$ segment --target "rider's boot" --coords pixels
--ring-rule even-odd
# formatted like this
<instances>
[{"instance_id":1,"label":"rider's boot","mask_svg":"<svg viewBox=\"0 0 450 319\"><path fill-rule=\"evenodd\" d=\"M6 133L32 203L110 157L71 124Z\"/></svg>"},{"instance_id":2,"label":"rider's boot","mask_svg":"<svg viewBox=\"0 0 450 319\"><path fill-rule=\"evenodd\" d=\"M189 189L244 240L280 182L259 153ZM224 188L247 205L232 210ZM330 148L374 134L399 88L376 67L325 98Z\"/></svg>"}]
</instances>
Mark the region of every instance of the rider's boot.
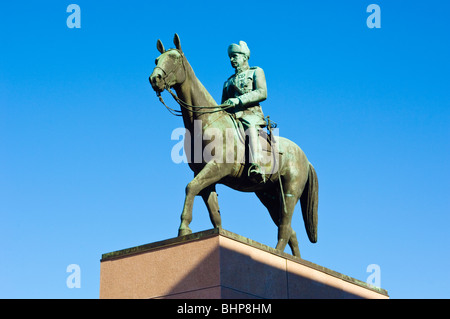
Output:
<instances>
[{"instance_id":1,"label":"rider's boot","mask_svg":"<svg viewBox=\"0 0 450 319\"><path fill-rule=\"evenodd\" d=\"M250 160L251 165L248 170L248 177L256 183L266 183L266 177L260 166L262 162L261 148L259 142L259 137L257 133L256 129L249 129L249 138Z\"/></svg>"}]
</instances>

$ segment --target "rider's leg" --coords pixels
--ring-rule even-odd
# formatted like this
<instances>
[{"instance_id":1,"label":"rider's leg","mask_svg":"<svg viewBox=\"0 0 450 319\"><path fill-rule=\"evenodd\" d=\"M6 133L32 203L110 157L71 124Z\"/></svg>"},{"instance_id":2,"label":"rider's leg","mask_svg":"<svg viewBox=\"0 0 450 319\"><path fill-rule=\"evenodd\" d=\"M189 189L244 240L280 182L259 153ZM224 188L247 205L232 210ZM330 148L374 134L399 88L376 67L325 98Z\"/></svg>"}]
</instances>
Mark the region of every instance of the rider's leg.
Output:
<instances>
[{"instance_id":1,"label":"rider's leg","mask_svg":"<svg viewBox=\"0 0 450 319\"><path fill-rule=\"evenodd\" d=\"M261 156L259 138L257 128L254 126L249 126L246 131L249 139L249 162L253 164L259 164L261 161Z\"/></svg>"},{"instance_id":2,"label":"rider's leg","mask_svg":"<svg viewBox=\"0 0 450 319\"><path fill-rule=\"evenodd\" d=\"M253 164L249 167L248 175L251 177L257 182L265 182L265 176L261 169L261 166L263 162L262 159L261 149L259 137L259 126L253 125L249 122L243 121L244 126L247 137L248 135L249 147L249 162Z\"/></svg>"}]
</instances>

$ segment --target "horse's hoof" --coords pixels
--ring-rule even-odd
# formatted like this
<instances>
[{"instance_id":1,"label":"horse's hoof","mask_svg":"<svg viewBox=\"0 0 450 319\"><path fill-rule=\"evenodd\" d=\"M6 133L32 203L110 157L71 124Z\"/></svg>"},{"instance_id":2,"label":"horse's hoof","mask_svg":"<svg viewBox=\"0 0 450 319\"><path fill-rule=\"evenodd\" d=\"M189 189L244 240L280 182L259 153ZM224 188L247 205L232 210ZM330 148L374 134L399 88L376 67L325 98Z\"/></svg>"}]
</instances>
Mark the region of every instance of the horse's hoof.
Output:
<instances>
[{"instance_id":1,"label":"horse's hoof","mask_svg":"<svg viewBox=\"0 0 450 319\"><path fill-rule=\"evenodd\" d=\"M301 255L299 249L297 248L298 249L294 249L292 252L292 254L294 257L301 258Z\"/></svg>"},{"instance_id":2,"label":"horse's hoof","mask_svg":"<svg viewBox=\"0 0 450 319\"><path fill-rule=\"evenodd\" d=\"M178 233L178 237L192 234L192 233L191 229L179 229Z\"/></svg>"}]
</instances>

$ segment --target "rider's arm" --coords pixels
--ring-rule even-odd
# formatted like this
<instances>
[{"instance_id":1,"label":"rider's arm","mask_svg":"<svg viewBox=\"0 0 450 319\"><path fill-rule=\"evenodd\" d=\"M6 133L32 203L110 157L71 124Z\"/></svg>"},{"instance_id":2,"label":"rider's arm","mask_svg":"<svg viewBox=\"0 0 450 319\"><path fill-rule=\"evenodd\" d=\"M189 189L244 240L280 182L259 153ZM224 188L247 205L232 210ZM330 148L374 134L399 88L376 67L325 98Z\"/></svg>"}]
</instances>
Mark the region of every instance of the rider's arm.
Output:
<instances>
[{"instance_id":1,"label":"rider's arm","mask_svg":"<svg viewBox=\"0 0 450 319\"><path fill-rule=\"evenodd\" d=\"M263 69L256 67L253 77L253 90L247 93L237 96L243 106L258 103L264 101L267 97L267 89L265 75Z\"/></svg>"},{"instance_id":2,"label":"rider's arm","mask_svg":"<svg viewBox=\"0 0 450 319\"><path fill-rule=\"evenodd\" d=\"M221 104L223 104L227 99L226 89L225 84L223 88L222 97Z\"/></svg>"},{"instance_id":3,"label":"rider's arm","mask_svg":"<svg viewBox=\"0 0 450 319\"><path fill-rule=\"evenodd\" d=\"M222 96L221 104L222 104L231 97L228 96L228 80L224 83L223 87Z\"/></svg>"},{"instance_id":4,"label":"rider's arm","mask_svg":"<svg viewBox=\"0 0 450 319\"><path fill-rule=\"evenodd\" d=\"M229 83L227 80L224 85L222 95L222 99L221 104L224 105L236 106L240 104L240 102L237 98L231 97L229 96L228 87Z\"/></svg>"}]
</instances>

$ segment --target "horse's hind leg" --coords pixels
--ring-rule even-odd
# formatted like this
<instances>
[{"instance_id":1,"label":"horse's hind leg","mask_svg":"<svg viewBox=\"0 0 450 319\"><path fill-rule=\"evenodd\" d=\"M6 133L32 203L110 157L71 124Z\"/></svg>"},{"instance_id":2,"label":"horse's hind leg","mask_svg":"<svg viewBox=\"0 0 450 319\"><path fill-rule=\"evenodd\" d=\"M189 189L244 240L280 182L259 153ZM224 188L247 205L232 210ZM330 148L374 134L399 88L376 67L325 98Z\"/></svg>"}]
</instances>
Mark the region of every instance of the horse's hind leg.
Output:
<instances>
[{"instance_id":1,"label":"horse's hind leg","mask_svg":"<svg viewBox=\"0 0 450 319\"><path fill-rule=\"evenodd\" d=\"M254 192L263 204L268 210L270 214L272 219L278 228L280 225L281 217L284 210L280 192L279 192L278 188L274 187L273 189L269 190ZM300 258L300 254L297 237L295 232L291 227L291 235L289 236L288 243L291 249L293 255Z\"/></svg>"},{"instance_id":2,"label":"horse's hind leg","mask_svg":"<svg viewBox=\"0 0 450 319\"><path fill-rule=\"evenodd\" d=\"M191 228L190 230L189 225L192 220L192 214L193 204L195 196L199 194L202 190L211 185L214 184L224 177L230 173L221 165L214 162L208 162L205 166L186 187L186 195L183 210L181 217L181 223L179 228L178 235L179 236L187 235L192 233Z\"/></svg>"},{"instance_id":3,"label":"horse's hind leg","mask_svg":"<svg viewBox=\"0 0 450 319\"><path fill-rule=\"evenodd\" d=\"M295 207L295 206L298 201L298 197L297 197L288 193L284 197L284 202L282 206L282 212L279 224L278 231L278 241L276 249L283 251L288 243L292 250L293 255L300 257L300 253L298 247L298 243L296 235L291 226L291 222Z\"/></svg>"},{"instance_id":4,"label":"horse's hind leg","mask_svg":"<svg viewBox=\"0 0 450 319\"><path fill-rule=\"evenodd\" d=\"M289 243L294 255L300 257L300 256L296 234L291 227L291 223L293 214L303 188L301 184L302 179L296 174L291 173L281 177L281 185L283 192L279 187L280 197L284 195L284 201L282 204L282 208L278 234L278 242L276 248L283 251L288 243Z\"/></svg>"},{"instance_id":5,"label":"horse's hind leg","mask_svg":"<svg viewBox=\"0 0 450 319\"><path fill-rule=\"evenodd\" d=\"M206 205L212 223L215 229L216 228L220 228L222 227L218 201L217 195L215 187L215 184L212 185L206 188L200 193Z\"/></svg>"},{"instance_id":6,"label":"horse's hind leg","mask_svg":"<svg viewBox=\"0 0 450 319\"><path fill-rule=\"evenodd\" d=\"M288 243L291 249L293 256L299 257L299 258L301 257L299 249L298 241L297 238L296 233L292 228L292 232Z\"/></svg>"}]
</instances>

